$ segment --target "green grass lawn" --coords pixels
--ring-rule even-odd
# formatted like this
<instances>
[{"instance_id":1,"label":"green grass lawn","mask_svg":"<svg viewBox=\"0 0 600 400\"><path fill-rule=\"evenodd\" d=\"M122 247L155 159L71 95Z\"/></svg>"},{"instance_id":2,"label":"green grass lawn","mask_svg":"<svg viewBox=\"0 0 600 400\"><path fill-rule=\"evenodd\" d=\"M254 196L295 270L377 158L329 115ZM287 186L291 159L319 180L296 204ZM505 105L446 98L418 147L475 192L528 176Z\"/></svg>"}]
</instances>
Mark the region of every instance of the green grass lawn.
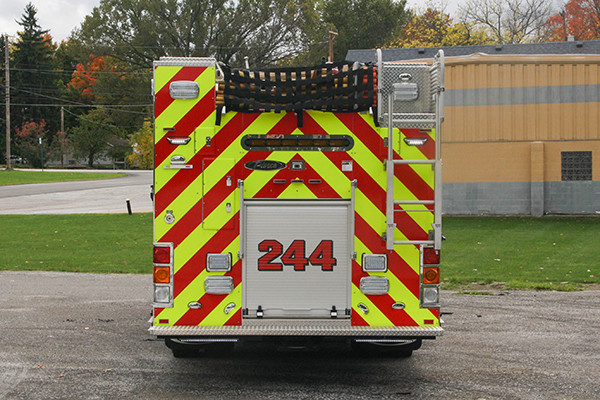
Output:
<instances>
[{"instance_id":1,"label":"green grass lawn","mask_svg":"<svg viewBox=\"0 0 600 400\"><path fill-rule=\"evenodd\" d=\"M15 170L5 171L7 170L0 170L0 186L9 185L55 182L70 181L95 180L100 179L114 178L126 176L126 173L98 173L76 172L35 171Z\"/></svg>"},{"instance_id":2,"label":"green grass lawn","mask_svg":"<svg viewBox=\"0 0 600 400\"><path fill-rule=\"evenodd\" d=\"M502 287L511 288L573 290L587 284L600 284L600 218L590 217L545 217L541 218L489 217L446 217L443 222L444 235L448 238L443 244L442 257L442 278L446 288L462 288L475 287L480 284L487 285L502 282Z\"/></svg>"},{"instance_id":3,"label":"green grass lawn","mask_svg":"<svg viewBox=\"0 0 600 400\"><path fill-rule=\"evenodd\" d=\"M152 215L147 214L94 214L72 215L0 215L0 255L0 270L29 270L107 273L152 273Z\"/></svg>"},{"instance_id":4,"label":"green grass lawn","mask_svg":"<svg viewBox=\"0 0 600 400\"><path fill-rule=\"evenodd\" d=\"M442 278L446 289L481 290L483 285L517 289L540 289L572 290L600 282L600 218L568 217L547 217L541 218L447 217L443 220L445 240L442 252ZM0 215L0 270L28 270L112 273L152 273L152 214L143 214L55 215Z\"/></svg>"}]
</instances>

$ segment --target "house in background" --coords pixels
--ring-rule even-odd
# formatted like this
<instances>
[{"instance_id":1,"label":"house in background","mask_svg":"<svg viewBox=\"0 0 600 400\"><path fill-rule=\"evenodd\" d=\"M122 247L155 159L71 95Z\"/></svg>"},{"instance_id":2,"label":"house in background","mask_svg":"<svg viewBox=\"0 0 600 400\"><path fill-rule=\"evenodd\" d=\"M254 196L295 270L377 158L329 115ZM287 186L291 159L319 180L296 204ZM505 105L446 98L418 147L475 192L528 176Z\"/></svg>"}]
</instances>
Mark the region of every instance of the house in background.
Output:
<instances>
[{"instance_id":1,"label":"house in background","mask_svg":"<svg viewBox=\"0 0 600 400\"><path fill-rule=\"evenodd\" d=\"M446 63L445 88L445 121L442 127L443 191L443 211L447 214L511 214L540 216L547 213L568 214L600 214L600 41L445 47ZM432 58L439 48L413 48L409 49L382 49L383 61L399 61ZM361 62L376 62L376 50L349 50L346 59Z\"/></svg>"}]
</instances>

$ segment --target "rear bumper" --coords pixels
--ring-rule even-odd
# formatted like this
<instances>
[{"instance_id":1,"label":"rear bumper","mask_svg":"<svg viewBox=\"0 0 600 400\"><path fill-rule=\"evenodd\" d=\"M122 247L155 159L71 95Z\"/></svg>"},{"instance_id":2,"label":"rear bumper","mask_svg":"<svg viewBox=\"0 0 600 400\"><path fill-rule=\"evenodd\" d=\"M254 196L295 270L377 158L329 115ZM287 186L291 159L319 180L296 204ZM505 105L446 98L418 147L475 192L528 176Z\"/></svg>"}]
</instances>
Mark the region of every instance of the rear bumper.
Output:
<instances>
[{"instance_id":1,"label":"rear bumper","mask_svg":"<svg viewBox=\"0 0 600 400\"><path fill-rule=\"evenodd\" d=\"M410 326L392 327L351 326L347 320L321 322L297 320L284 322L279 321L256 319L258 320L244 320L243 326L153 326L149 328L149 333L156 336L166 337L197 336L227 336L231 337L250 336L325 336L348 337L384 337L407 338L433 338L443 333L443 328L438 326L426 327L414 327Z\"/></svg>"}]
</instances>

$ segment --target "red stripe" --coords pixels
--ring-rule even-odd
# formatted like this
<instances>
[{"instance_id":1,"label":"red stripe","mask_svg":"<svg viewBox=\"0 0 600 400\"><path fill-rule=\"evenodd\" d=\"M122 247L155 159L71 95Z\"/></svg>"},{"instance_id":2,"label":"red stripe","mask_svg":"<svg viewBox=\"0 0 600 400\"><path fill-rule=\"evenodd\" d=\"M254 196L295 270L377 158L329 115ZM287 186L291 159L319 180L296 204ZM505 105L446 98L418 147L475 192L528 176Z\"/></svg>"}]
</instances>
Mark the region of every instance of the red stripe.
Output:
<instances>
[{"instance_id":1,"label":"red stripe","mask_svg":"<svg viewBox=\"0 0 600 400\"><path fill-rule=\"evenodd\" d=\"M361 117L353 113L346 114L341 113L334 114L356 135L358 139L366 145L382 161L386 156L381 153L382 149L386 149L383 145L383 139L378 132ZM408 165L396 165L395 170L395 175L408 189L414 195L421 200L429 200L433 199L433 189ZM394 152L395 159L402 159L398 153Z\"/></svg>"},{"instance_id":2,"label":"red stripe","mask_svg":"<svg viewBox=\"0 0 600 400\"><path fill-rule=\"evenodd\" d=\"M207 253L221 253L239 234L239 228L232 230L218 230L179 270L175 273L174 281L175 283L174 292L175 298L192 282L205 267ZM236 213L235 218L240 214Z\"/></svg>"},{"instance_id":3,"label":"red stripe","mask_svg":"<svg viewBox=\"0 0 600 400\"><path fill-rule=\"evenodd\" d=\"M201 100L197 102L191 110L187 113L176 123L172 132L172 135L180 137L185 137L190 135L199 126L213 113L215 109L214 90L210 90ZM170 135L165 135L155 144L155 166L159 165L171 154L175 147L175 146L168 143L167 138ZM156 129L167 128L163 126L157 126Z\"/></svg>"},{"instance_id":4,"label":"red stripe","mask_svg":"<svg viewBox=\"0 0 600 400\"><path fill-rule=\"evenodd\" d=\"M170 96L169 89L170 83L174 81L188 80L192 81L197 79L206 69L206 67L185 67L180 70L173 78L156 93L155 98L155 117L157 117L175 100Z\"/></svg>"},{"instance_id":5,"label":"red stripe","mask_svg":"<svg viewBox=\"0 0 600 400\"><path fill-rule=\"evenodd\" d=\"M388 254L388 268L411 292L414 296L419 297L419 282L420 284L419 274L411 268L405 260L394 251L386 251L385 244L380 237L366 221L357 213L355 213L355 227L356 235L373 254Z\"/></svg>"},{"instance_id":6,"label":"red stripe","mask_svg":"<svg viewBox=\"0 0 600 400\"><path fill-rule=\"evenodd\" d=\"M386 193L372 177L361 167L360 163L348 153L338 152L323 152L337 167L341 168L342 161L353 161L353 172L344 174L350 179L357 178L358 187L365 196L384 214L386 213ZM406 236L408 240L426 240L428 235L418 223L405 213L394 213L397 214L404 214L403 216L394 215L398 219L397 228ZM305 128L301 128L304 133L321 134L328 134L318 124L317 122L308 115L304 118L305 124ZM362 136L368 141L364 145L373 146L378 146L374 138ZM346 120L350 130L352 125ZM362 118L357 117L368 127ZM372 132L376 132L371 129Z\"/></svg>"},{"instance_id":7,"label":"red stripe","mask_svg":"<svg viewBox=\"0 0 600 400\"><path fill-rule=\"evenodd\" d=\"M229 295L224 295L204 294L198 301L203 307L199 309L190 309L173 325L180 326L197 326ZM241 283L241 259L232 266L232 271L226 274L228 276L232 276L234 281L234 288ZM200 272L204 268L199 268Z\"/></svg>"},{"instance_id":8,"label":"red stripe","mask_svg":"<svg viewBox=\"0 0 600 400\"><path fill-rule=\"evenodd\" d=\"M418 323L404 310L396 310L391 307L396 301L388 294L383 295L365 295L377 308L381 312L390 320L394 326L418 326ZM352 279L355 286L360 288L360 279L369 275L363 272L359 265L355 262L353 262L353 270Z\"/></svg>"},{"instance_id":9,"label":"red stripe","mask_svg":"<svg viewBox=\"0 0 600 400\"><path fill-rule=\"evenodd\" d=\"M424 145L420 146L415 146L415 148L421 152L427 159L435 159L435 140L432 140L428 132L425 132L419 129L401 129L401 130L405 137L410 138L428 138Z\"/></svg>"},{"instance_id":10,"label":"red stripe","mask_svg":"<svg viewBox=\"0 0 600 400\"><path fill-rule=\"evenodd\" d=\"M289 186L296 184L291 181L297 178L304 180L304 185L318 198L340 198L339 194L306 162L304 171L294 171L287 168L277 172L271 181L267 182L254 197L257 198L278 198ZM291 160L304 160L298 153L293 156ZM308 182L313 179L321 180L321 183L315 184ZM275 183L276 180L285 180L285 183Z\"/></svg>"},{"instance_id":11,"label":"red stripe","mask_svg":"<svg viewBox=\"0 0 600 400\"><path fill-rule=\"evenodd\" d=\"M202 173L203 167L203 160L207 158L204 163L204 168L206 168L214 158L211 153L215 150L205 146L187 163L195 167L189 170L179 170L156 194L155 203L156 215L160 214ZM227 147L257 118L259 114L245 115L237 112L234 117L216 134L211 143L223 149Z\"/></svg>"}]
</instances>

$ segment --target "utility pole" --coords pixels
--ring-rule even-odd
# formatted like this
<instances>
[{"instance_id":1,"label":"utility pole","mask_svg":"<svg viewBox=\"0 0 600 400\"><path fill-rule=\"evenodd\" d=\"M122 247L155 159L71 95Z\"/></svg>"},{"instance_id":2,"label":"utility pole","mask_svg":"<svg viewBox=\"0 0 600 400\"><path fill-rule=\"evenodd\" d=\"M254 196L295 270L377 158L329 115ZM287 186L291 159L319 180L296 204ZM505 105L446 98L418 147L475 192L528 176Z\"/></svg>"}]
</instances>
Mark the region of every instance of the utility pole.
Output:
<instances>
[{"instance_id":1,"label":"utility pole","mask_svg":"<svg viewBox=\"0 0 600 400\"><path fill-rule=\"evenodd\" d=\"M65 139L64 134L64 107L61 106L61 112L60 116L61 120L60 121L61 125L60 129L62 138L59 138L61 141ZM64 168L64 148L63 143L60 143L61 153L61 168Z\"/></svg>"},{"instance_id":2,"label":"utility pole","mask_svg":"<svg viewBox=\"0 0 600 400\"><path fill-rule=\"evenodd\" d=\"M10 157L11 153L10 144L10 84L9 61L9 37L6 33L4 37L5 53L5 94L6 116L6 170L12 169Z\"/></svg>"},{"instance_id":3,"label":"utility pole","mask_svg":"<svg viewBox=\"0 0 600 400\"><path fill-rule=\"evenodd\" d=\"M334 36L337 36L338 34L338 33L333 31L329 31L329 57L328 62L333 62L333 42Z\"/></svg>"}]
</instances>

